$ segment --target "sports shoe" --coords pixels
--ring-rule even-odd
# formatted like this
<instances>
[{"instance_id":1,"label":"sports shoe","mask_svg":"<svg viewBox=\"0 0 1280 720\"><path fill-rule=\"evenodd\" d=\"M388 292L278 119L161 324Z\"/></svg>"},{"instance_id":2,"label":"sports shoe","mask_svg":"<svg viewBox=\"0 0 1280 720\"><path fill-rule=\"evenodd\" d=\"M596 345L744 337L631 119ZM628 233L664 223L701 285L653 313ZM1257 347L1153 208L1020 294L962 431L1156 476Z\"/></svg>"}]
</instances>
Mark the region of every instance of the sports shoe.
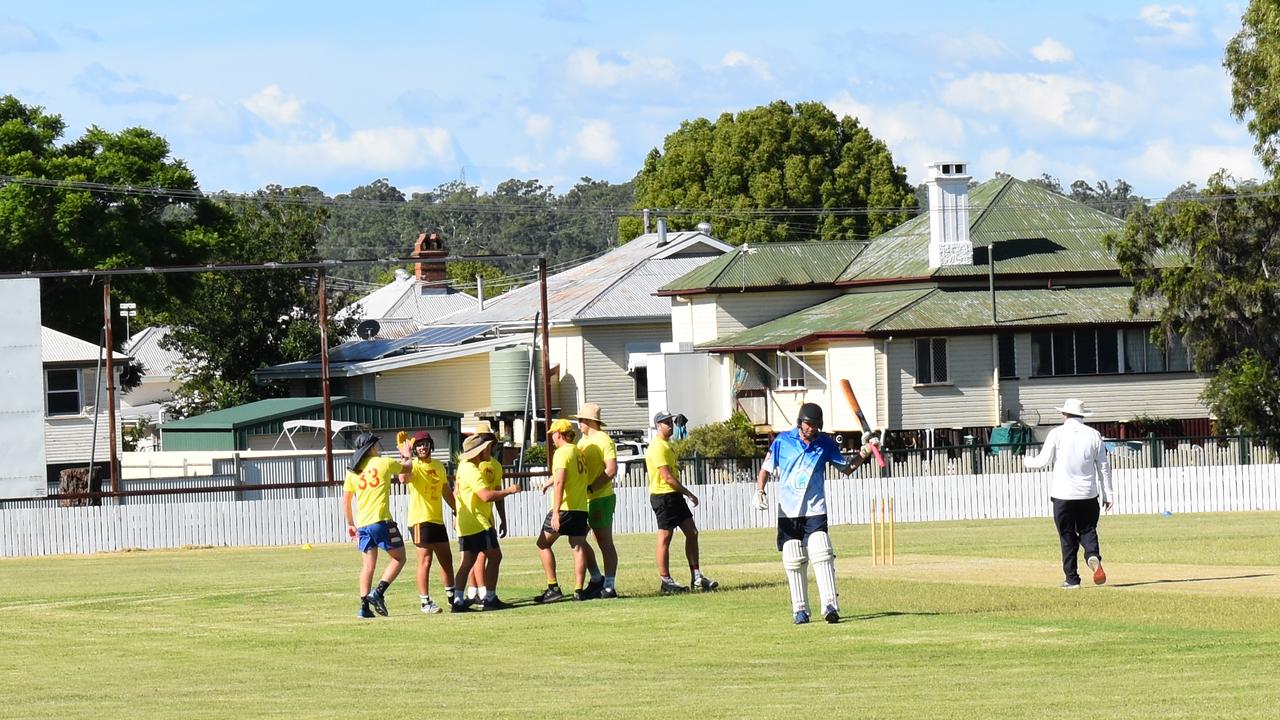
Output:
<instances>
[{"instance_id":1,"label":"sports shoe","mask_svg":"<svg viewBox=\"0 0 1280 720\"><path fill-rule=\"evenodd\" d=\"M589 581L582 591L586 599L600 599L604 586L604 577Z\"/></svg>"},{"instance_id":2,"label":"sports shoe","mask_svg":"<svg viewBox=\"0 0 1280 720\"><path fill-rule=\"evenodd\" d=\"M794 624L798 625L802 624L806 624L810 622L810 616L808 612L804 611L796 611L794 614Z\"/></svg>"},{"instance_id":3,"label":"sports shoe","mask_svg":"<svg viewBox=\"0 0 1280 720\"><path fill-rule=\"evenodd\" d=\"M838 623L840 619L837 607L834 605L826 605L824 612L824 618L827 623L832 624Z\"/></svg>"},{"instance_id":4,"label":"sports shoe","mask_svg":"<svg viewBox=\"0 0 1280 720\"><path fill-rule=\"evenodd\" d=\"M616 599L618 595L615 588L607 587L602 589L600 595L601 599Z\"/></svg>"},{"instance_id":5,"label":"sports shoe","mask_svg":"<svg viewBox=\"0 0 1280 720\"><path fill-rule=\"evenodd\" d=\"M1066 590L1075 590L1080 588L1080 583L1078 582L1073 583L1069 581L1064 581L1060 586L1061 589Z\"/></svg>"},{"instance_id":6,"label":"sports shoe","mask_svg":"<svg viewBox=\"0 0 1280 720\"><path fill-rule=\"evenodd\" d=\"M535 602L542 603L548 603L558 601L563 599L564 595L561 589L558 587L549 587L540 595L535 598Z\"/></svg>"},{"instance_id":7,"label":"sports shoe","mask_svg":"<svg viewBox=\"0 0 1280 720\"><path fill-rule=\"evenodd\" d=\"M673 580L662 579L660 586L660 594L664 595L679 594L688 592L689 588Z\"/></svg>"},{"instance_id":8,"label":"sports shoe","mask_svg":"<svg viewBox=\"0 0 1280 720\"><path fill-rule=\"evenodd\" d=\"M451 603L450 608L451 613L460 613L471 612L471 609L468 604L462 601L456 601Z\"/></svg>"},{"instance_id":9,"label":"sports shoe","mask_svg":"<svg viewBox=\"0 0 1280 720\"><path fill-rule=\"evenodd\" d=\"M372 609L379 615L385 616L389 615L384 596L376 588L364 598Z\"/></svg>"},{"instance_id":10,"label":"sports shoe","mask_svg":"<svg viewBox=\"0 0 1280 720\"><path fill-rule=\"evenodd\" d=\"M581 590L576 590L573 592L572 599L574 601L585 601L593 598L589 595L588 595L586 590L585 589Z\"/></svg>"},{"instance_id":11,"label":"sports shoe","mask_svg":"<svg viewBox=\"0 0 1280 720\"><path fill-rule=\"evenodd\" d=\"M362 605L358 613L357 617L361 619L368 619L376 617L372 610L371 611L367 605Z\"/></svg>"},{"instance_id":12,"label":"sports shoe","mask_svg":"<svg viewBox=\"0 0 1280 720\"><path fill-rule=\"evenodd\" d=\"M442 608L436 604L433 600L428 600L422 603L421 608L421 612L425 614L439 614L443 612Z\"/></svg>"},{"instance_id":13,"label":"sports shoe","mask_svg":"<svg viewBox=\"0 0 1280 720\"><path fill-rule=\"evenodd\" d=\"M719 585L716 581L712 580L703 574L693 582L693 587L698 590L704 592L709 592L717 590Z\"/></svg>"},{"instance_id":14,"label":"sports shoe","mask_svg":"<svg viewBox=\"0 0 1280 720\"><path fill-rule=\"evenodd\" d=\"M1101 562L1097 556L1092 556L1086 559L1088 565L1093 571L1093 581L1095 585L1101 585L1105 584L1107 577Z\"/></svg>"},{"instance_id":15,"label":"sports shoe","mask_svg":"<svg viewBox=\"0 0 1280 720\"><path fill-rule=\"evenodd\" d=\"M510 609L514 607L514 605L504 602L495 595L494 597L484 599L481 604L482 611L490 611Z\"/></svg>"}]
</instances>

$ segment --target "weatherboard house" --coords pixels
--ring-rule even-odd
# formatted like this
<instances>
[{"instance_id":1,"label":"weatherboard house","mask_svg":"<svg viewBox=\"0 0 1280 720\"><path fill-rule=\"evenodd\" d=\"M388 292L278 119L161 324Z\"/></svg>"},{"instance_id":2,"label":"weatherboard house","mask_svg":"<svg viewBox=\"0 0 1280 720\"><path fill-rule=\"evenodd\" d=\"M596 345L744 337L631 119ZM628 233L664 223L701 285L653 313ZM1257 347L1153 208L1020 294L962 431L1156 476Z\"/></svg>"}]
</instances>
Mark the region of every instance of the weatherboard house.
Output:
<instances>
[{"instance_id":1,"label":"weatherboard house","mask_svg":"<svg viewBox=\"0 0 1280 720\"><path fill-rule=\"evenodd\" d=\"M590 260L548 276L547 297L553 412L572 415L585 401L599 404L610 430L643 432L651 420L647 360L672 338L671 302L655 293L664 285L733 249L710 236L709 231L667 232L663 226ZM536 369L541 289L536 281L474 306L439 316L427 327L391 338L378 334L346 342L330 353L331 392L357 398L461 412L465 429L481 419L494 421L514 436L517 418L543 415L544 395ZM259 381L284 383L292 395L317 395L319 390L320 364L318 358L261 369L254 374Z\"/></svg>"},{"instance_id":2,"label":"weatherboard house","mask_svg":"<svg viewBox=\"0 0 1280 720\"><path fill-rule=\"evenodd\" d=\"M697 377L697 385L667 394L699 398L700 421L720 420L736 410L746 412L761 431L790 428L802 402L816 402L825 409L829 430L850 431L858 426L839 385L847 379L872 425L894 431L907 443L982 441L993 427L1019 422L1033 426L1061 423L1057 408L1066 397L1081 397L1095 413L1088 420L1112 436L1122 435L1137 415L1179 420L1186 431L1207 432L1209 412L1198 399L1206 380L1191 371L1181 343L1153 343L1150 336L1157 317L1151 306L1129 311L1131 292L1103 238L1123 230L1123 221L1044 189L1007 176L972 187L964 162L929 165L930 210L866 243L783 243L739 248L666 284L658 293L671 299L674 344L680 351L651 360L667 377Z\"/></svg>"}]
</instances>

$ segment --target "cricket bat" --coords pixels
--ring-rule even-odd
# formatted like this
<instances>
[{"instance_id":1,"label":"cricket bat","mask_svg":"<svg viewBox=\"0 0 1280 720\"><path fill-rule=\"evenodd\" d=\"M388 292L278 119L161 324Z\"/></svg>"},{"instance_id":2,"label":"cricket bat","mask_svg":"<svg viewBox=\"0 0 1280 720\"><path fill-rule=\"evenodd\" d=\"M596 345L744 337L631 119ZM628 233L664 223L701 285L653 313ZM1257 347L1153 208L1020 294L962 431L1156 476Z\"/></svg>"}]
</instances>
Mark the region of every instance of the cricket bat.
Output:
<instances>
[{"instance_id":1,"label":"cricket bat","mask_svg":"<svg viewBox=\"0 0 1280 720\"><path fill-rule=\"evenodd\" d=\"M871 432L871 428L857 400L851 385L847 379L841 379L841 385L848 403L855 414L861 426L862 432ZM878 446L872 445L871 447L880 468L885 468L886 464Z\"/></svg>"}]
</instances>

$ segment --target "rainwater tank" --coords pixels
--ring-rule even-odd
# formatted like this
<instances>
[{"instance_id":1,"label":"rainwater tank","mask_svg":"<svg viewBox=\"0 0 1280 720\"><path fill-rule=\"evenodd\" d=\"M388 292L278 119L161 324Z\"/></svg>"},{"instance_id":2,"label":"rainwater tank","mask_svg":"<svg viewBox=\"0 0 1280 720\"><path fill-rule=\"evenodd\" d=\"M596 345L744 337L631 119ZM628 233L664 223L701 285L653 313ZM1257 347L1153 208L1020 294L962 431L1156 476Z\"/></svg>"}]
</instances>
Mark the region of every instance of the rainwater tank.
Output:
<instances>
[{"instance_id":1,"label":"rainwater tank","mask_svg":"<svg viewBox=\"0 0 1280 720\"><path fill-rule=\"evenodd\" d=\"M490 380L490 410L494 412L521 412L525 410L528 400L528 389L531 355L527 345L508 348L491 350L489 356ZM537 404L541 405L540 397Z\"/></svg>"}]
</instances>

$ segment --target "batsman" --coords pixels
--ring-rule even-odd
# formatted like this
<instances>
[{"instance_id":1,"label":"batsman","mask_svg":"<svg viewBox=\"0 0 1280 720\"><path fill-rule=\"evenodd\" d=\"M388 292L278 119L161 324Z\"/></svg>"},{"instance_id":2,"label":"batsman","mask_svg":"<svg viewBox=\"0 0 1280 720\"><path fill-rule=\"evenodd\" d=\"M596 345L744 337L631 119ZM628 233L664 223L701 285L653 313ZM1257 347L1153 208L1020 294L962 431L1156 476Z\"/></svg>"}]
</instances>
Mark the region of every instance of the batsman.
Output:
<instances>
[{"instance_id":1,"label":"batsman","mask_svg":"<svg viewBox=\"0 0 1280 720\"><path fill-rule=\"evenodd\" d=\"M770 446L757 479L756 508L763 511L768 509L767 482L771 476L777 478L778 523L777 546L783 555L783 565L788 579L795 625L810 622L807 565L813 563L824 620L836 624L840 619L835 577L834 553L829 536L825 489L826 466L830 464L849 475L870 457L880 442L878 433L864 432L858 457L846 459L833 439L822 433L823 413L819 404L805 403L800 409L795 427L778 435Z\"/></svg>"}]
</instances>

